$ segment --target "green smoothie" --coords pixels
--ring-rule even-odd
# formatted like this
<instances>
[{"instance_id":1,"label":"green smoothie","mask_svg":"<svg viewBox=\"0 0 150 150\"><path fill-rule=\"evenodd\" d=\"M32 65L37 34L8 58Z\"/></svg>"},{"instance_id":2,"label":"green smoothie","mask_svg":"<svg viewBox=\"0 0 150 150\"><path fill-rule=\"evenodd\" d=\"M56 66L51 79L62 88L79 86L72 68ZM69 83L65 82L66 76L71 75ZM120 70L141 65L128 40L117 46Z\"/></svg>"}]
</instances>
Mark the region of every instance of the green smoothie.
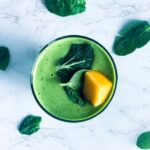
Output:
<instances>
[{"instance_id":1,"label":"green smoothie","mask_svg":"<svg viewBox=\"0 0 150 150\"><path fill-rule=\"evenodd\" d=\"M112 60L108 54L104 49L104 48L95 42L87 38L78 36L69 36L56 40L48 45L39 55L34 65L32 72L32 84L33 92L36 98L36 99L42 108L51 115L59 119L67 121L80 121L88 119L94 116L102 111L107 106L111 99L114 93L116 85L117 75L116 70L114 64ZM96 107L94 107L90 104L88 102L82 107L76 104L69 100L64 90L60 85L60 81L56 73L58 61L67 54L72 44L79 44L81 43L85 43L89 44L93 47L94 51L94 58L92 66L92 69L100 71L104 74L112 81L113 85L113 87L110 94L105 102L105 103L100 106Z\"/></svg>"}]
</instances>

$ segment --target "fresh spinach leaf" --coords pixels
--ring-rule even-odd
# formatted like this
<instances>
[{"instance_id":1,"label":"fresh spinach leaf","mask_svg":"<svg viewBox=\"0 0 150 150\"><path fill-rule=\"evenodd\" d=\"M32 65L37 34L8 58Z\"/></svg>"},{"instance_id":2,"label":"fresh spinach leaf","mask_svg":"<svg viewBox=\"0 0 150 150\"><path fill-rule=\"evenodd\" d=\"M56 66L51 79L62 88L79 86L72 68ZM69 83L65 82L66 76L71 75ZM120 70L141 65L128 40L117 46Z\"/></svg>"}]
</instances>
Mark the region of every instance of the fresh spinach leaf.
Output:
<instances>
[{"instance_id":1,"label":"fresh spinach leaf","mask_svg":"<svg viewBox=\"0 0 150 150\"><path fill-rule=\"evenodd\" d=\"M83 81L83 77L86 70L84 69L77 71L71 78L69 82L65 83L61 83L60 85L65 87L66 86L71 88L77 91L80 91L82 89Z\"/></svg>"},{"instance_id":2,"label":"fresh spinach leaf","mask_svg":"<svg viewBox=\"0 0 150 150\"><path fill-rule=\"evenodd\" d=\"M127 55L133 52L136 48L140 48L149 42L150 38L150 26L148 22L146 21L138 20L134 20L132 21L131 21L123 27L119 33L119 36L116 37L113 47L114 52L118 55Z\"/></svg>"},{"instance_id":3,"label":"fresh spinach leaf","mask_svg":"<svg viewBox=\"0 0 150 150\"><path fill-rule=\"evenodd\" d=\"M57 74L60 78L62 83L64 83L68 82L74 73L79 70L84 69L90 69L91 65L92 65L93 57L93 48L88 44L72 44L70 49L66 56L64 58L60 59L59 63L57 67Z\"/></svg>"},{"instance_id":4,"label":"fresh spinach leaf","mask_svg":"<svg viewBox=\"0 0 150 150\"><path fill-rule=\"evenodd\" d=\"M57 74L60 78L61 82L60 86L64 86L64 89L70 100L74 101L73 102L82 106L84 105L85 101L82 95L83 77L83 75L86 69L90 69L93 59L93 48L88 44L72 44L70 49L66 56L60 60L59 64L57 67Z\"/></svg>"},{"instance_id":5,"label":"fresh spinach leaf","mask_svg":"<svg viewBox=\"0 0 150 150\"><path fill-rule=\"evenodd\" d=\"M137 140L137 146L142 149L150 149L150 130L149 132L145 132L140 135Z\"/></svg>"},{"instance_id":6,"label":"fresh spinach leaf","mask_svg":"<svg viewBox=\"0 0 150 150\"><path fill-rule=\"evenodd\" d=\"M40 116L36 116L30 115L26 117L25 117L19 126L19 128L18 128L20 133L23 134L30 135L38 131L40 127L40 125L42 118Z\"/></svg>"},{"instance_id":7,"label":"fresh spinach leaf","mask_svg":"<svg viewBox=\"0 0 150 150\"><path fill-rule=\"evenodd\" d=\"M66 86L65 88L64 86L64 89L69 98L72 102L77 104L81 106L84 106L85 102L84 98L82 98L81 90L80 92L75 90L71 88Z\"/></svg>"},{"instance_id":8,"label":"fresh spinach leaf","mask_svg":"<svg viewBox=\"0 0 150 150\"><path fill-rule=\"evenodd\" d=\"M0 47L0 70L1 70L5 71L7 68L9 63L10 55L8 48L4 47Z\"/></svg>"},{"instance_id":9,"label":"fresh spinach leaf","mask_svg":"<svg viewBox=\"0 0 150 150\"><path fill-rule=\"evenodd\" d=\"M60 85L63 86L66 93L71 101L82 106L84 105L85 101L82 95L83 82L84 78L84 74L86 70L84 69L77 71L72 77L69 82L65 83L61 83Z\"/></svg>"},{"instance_id":10,"label":"fresh spinach leaf","mask_svg":"<svg viewBox=\"0 0 150 150\"><path fill-rule=\"evenodd\" d=\"M74 15L85 11L86 9L85 4L86 6L86 4L85 0L45 0L45 4L49 11L57 15L61 16L65 16Z\"/></svg>"}]
</instances>

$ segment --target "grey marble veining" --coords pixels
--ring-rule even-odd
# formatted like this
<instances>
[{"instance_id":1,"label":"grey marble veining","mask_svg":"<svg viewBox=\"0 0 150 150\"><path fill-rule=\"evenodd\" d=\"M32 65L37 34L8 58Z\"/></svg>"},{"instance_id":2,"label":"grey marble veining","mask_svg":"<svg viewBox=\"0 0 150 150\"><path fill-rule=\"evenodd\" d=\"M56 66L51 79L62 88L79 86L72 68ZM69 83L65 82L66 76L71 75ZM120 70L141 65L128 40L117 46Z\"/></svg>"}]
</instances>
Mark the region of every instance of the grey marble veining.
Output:
<instances>
[{"instance_id":1,"label":"grey marble veining","mask_svg":"<svg viewBox=\"0 0 150 150\"><path fill-rule=\"evenodd\" d=\"M11 55L11 62L6 72L0 71L0 150L35 150L49 149L56 150L90 150L92 149L97 150L101 149L110 150L138 150L135 144L137 136L142 132L150 129L150 121L149 117L150 111L150 43L132 54L125 57L121 57L117 56L112 53L112 46L114 39L122 25L130 19L145 19L150 21L150 0L104 0L88 0L86 13L69 17L60 17L48 12L44 5L42 0L0 0L0 44L9 47ZM43 112L34 100L30 87L30 82L29 77L33 62L36 56L42 47L50 41L58 37L70 34L76 34L85 35L96 40L106 47L113 57L117 65L119 77L118 82L118 87L115 95L110 105L103 113L89 121L75 124L65 123L57 120L49 116ZM34 114L42 116L43 119L40 131L32 136L26 136L18 134L17 126L21 119L28 114Z\"/></svg>"}]
</instances>

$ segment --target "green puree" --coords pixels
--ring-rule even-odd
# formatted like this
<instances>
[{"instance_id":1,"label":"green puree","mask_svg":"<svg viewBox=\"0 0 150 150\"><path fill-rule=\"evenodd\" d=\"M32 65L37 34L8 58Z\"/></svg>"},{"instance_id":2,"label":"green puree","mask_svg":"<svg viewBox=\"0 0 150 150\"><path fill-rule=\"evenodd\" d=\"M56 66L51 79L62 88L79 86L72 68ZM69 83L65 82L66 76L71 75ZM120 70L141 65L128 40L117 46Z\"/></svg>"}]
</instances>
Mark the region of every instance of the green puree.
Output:
<instances>
[{"instance_id":1,"label":"green puree","mask_svg":"<svg viewBox=\"0 0 150 150\"><path fill-rule=\"evenodd\" d=\"M58 40L54 41L56 42L51 43L42 51L37 59L34 67L32 73L33 82L33 86L34 92L41 106L48 112L54 116L60 119L71 121L77 121L84 120L96 115L97 113L101 112L108 103L111 98L115 88L116 84L116 74L114 66L111 60L108 55L104 50L102 50L104 49L94 42L84 38L80 37L69 37ZM80 43L85 43L89 44L93 47L94 51L94 60L92 66L92 70L97 70L103 72L113 83L113 87L108 99L102 106L94 107L90 104L86 102L85 106L82 107L76 104L71 102L68 98L63 88L59 85L60 83L59 79L56 74L58 60L66 55L72 43L73 44L78 44Z\"/></svg>"}]
</instances>

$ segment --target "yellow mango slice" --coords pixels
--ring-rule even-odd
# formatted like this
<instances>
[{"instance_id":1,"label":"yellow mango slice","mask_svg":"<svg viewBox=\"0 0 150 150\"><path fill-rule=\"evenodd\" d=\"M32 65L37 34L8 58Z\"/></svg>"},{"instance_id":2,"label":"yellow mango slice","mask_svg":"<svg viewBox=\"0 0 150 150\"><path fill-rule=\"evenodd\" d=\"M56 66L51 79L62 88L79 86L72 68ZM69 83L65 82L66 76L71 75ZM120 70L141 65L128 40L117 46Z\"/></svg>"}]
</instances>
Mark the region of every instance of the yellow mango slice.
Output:
<instances>
[{"instance_id":1,"label":"yellow mango slice","mask_svg":"<svg viewBox=\"0 0 150 150\"><path fill-rule=\"evenodd\" d=\"M86 99L94 106L97 106L101 104L105 101L111 90L112 86L112 82L104 75L100 72L92 70L91 71L87 71L85 74L84 81L83 94Z\"/></svg>"}]
</instances>

